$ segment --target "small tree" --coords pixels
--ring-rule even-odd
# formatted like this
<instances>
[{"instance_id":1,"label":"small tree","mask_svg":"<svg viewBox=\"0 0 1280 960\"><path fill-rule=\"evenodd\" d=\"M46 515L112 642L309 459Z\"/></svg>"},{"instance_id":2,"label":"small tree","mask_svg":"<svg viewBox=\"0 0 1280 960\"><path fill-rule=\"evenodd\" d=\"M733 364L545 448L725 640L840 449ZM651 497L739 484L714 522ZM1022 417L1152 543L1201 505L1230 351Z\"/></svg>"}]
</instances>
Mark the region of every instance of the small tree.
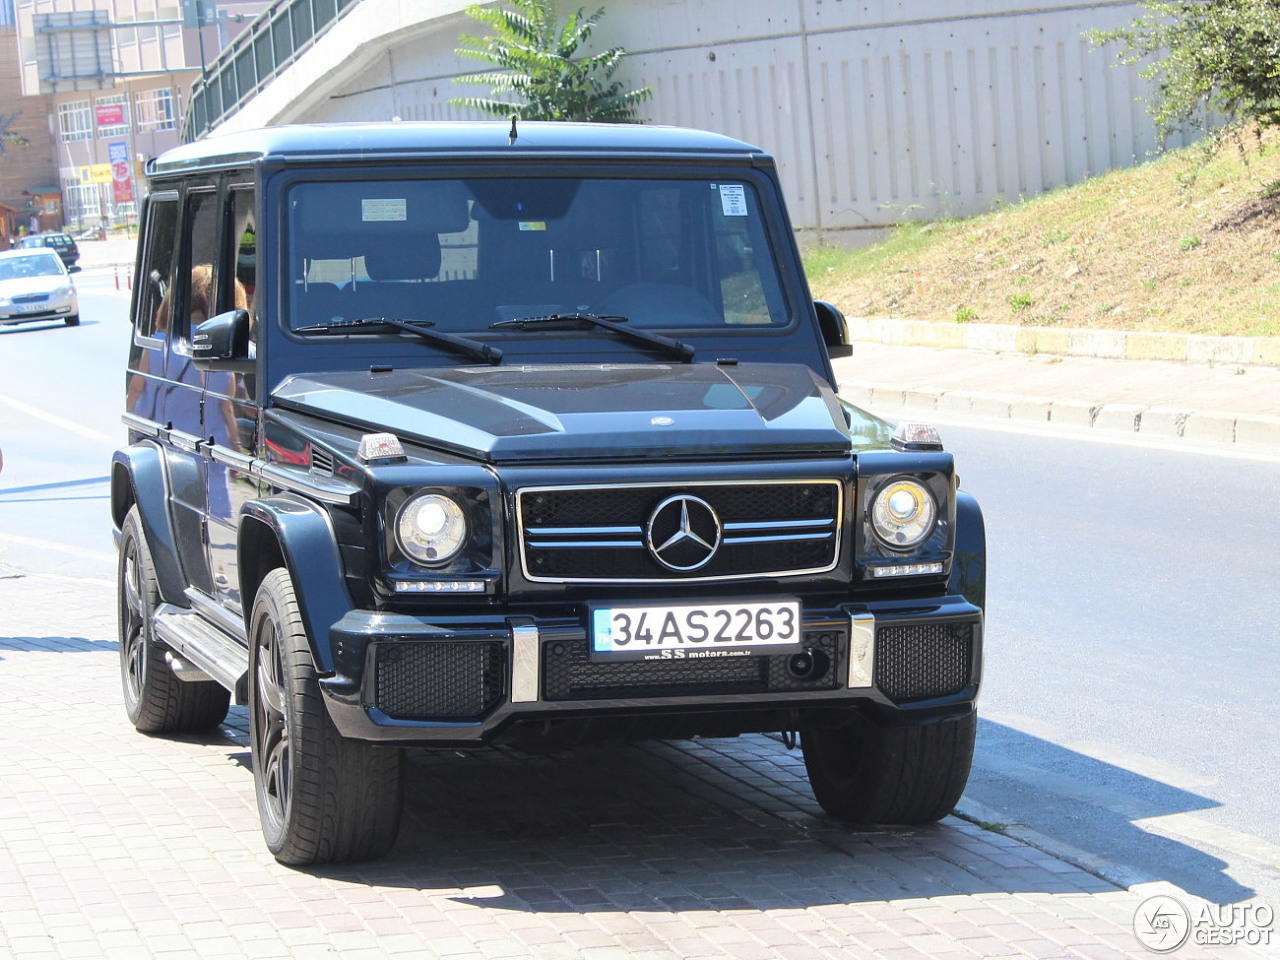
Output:
<instances>
[{"instance_id":1,"label":"small tree","mask_svg":"<svg viewBox=\"0 0 1280 960\"><path fill-rule=\"evenodd\" d=\"M1203 127L1207 112L1214 111L1227 119L1221 134L1255 124L1258 130L1280 125L1280 2L1276 0L1141 0L1148 12L1129 26L1109 31L1091 31L1087 34L1094 43L1121 43L1120 62L1132 65L1150 61L1140 75L1156 83L1158 95L1149 108L1162 137L1186 127Z\"/></svg>"},{"instance_id":2,"label":"small tree","mask_svg":"<svg viewBox=\"0 0 1280 960\"><path fill-rule=\"evenodd\" d=\"M603 7L588 17L581 8L560 26L557 0L508 0L515 10L471 5L465 11L469 17L492 28L495 34L484 38L463 34L457 52L460 56L489 63L502 70L456 78L455 83L488 85L494 97L462 97L449 100L453 105L501 117L515 116L527 120L569 120L637 123L636 106L651 97L652 89L625 90L622 82L612 79L626 53L620 46L589 56L575 57L603 15ZM498 99L504 95L514 95L514 101Z\"/></svg>"},{"instance_id":3,"label":"small tree","mask_svg":"<svg viewBox=\"0 0 1280 960\"><path fill-rule=\"evenodd\" d=\"M8 146L25 146L30 143L26 138L11 129L13 123L21 116L21 112L8 115L0 115L0 154L3 154Z\"/></svg>"}]
</instances>

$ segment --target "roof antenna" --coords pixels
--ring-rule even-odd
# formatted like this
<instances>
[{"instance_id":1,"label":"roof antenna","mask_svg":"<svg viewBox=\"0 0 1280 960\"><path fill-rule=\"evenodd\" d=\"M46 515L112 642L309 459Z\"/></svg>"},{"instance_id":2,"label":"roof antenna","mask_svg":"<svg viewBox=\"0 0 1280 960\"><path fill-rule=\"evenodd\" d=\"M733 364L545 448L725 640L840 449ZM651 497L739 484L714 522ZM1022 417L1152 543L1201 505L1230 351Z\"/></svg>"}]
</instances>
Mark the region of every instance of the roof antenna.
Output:
<instances>
[{"instance_id":1,"label":"roof antenna","mask_svg":"<svg viewBox=\"0 0 1280 960\"><path fill-rule=\"evenodd\" d=\"M514 145L518 137L517 126L517 116L519 115L513 113L511 116L511 126L509 134L509 145Z\"/></svg>"}]
</instances>

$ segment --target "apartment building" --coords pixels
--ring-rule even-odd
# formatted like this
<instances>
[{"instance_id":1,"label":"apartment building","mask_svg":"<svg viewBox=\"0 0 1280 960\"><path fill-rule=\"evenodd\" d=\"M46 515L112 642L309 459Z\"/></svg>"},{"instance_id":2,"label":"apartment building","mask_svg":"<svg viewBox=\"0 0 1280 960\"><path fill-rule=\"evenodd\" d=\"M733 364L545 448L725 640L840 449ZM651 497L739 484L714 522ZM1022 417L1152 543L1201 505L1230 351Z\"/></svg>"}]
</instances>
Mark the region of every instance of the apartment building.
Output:
<instances>
[{"instance_id":1,"label":"apartment building","mask_svg":"<svg viewBox=\"0 0 1280 960\"><path fill-rule=\"evenodd\" d=\"M182 115L191 86L207 62L267 5L263 0L0 0L11 5L18 75L24 100L42 100L50 136L58 197L44 196L43 205L59 204L61 224L72 230L114 227L136 223L144 160L178 144Z\"/></svg>"}]
</instances>

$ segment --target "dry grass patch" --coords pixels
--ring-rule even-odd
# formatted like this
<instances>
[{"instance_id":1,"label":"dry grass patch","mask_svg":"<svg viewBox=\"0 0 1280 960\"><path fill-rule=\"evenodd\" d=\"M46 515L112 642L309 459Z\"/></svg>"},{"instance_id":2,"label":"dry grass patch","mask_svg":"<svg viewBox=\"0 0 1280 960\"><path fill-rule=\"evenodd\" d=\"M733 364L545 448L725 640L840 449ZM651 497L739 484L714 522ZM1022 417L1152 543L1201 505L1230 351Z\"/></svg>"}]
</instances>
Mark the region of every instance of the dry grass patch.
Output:
<instances>
[{"instance_id":1,"label":"dry grass patch","mask_svg":"<svg viewBox=\"0 0 1280 960\"><path fill-rule=\"evenodd\" d=\"M1250 336L1280 336L1280 138L1258 144L1250 139L1246 156L1235 145L1226 145L1198 169L1194 147L1130 169L1115 171L972 219L902 227L883 244L848 253L821 246L805 251L813 295L840 305L850 315L893 316L923 320Z\"/></svg>"}]
</instances>

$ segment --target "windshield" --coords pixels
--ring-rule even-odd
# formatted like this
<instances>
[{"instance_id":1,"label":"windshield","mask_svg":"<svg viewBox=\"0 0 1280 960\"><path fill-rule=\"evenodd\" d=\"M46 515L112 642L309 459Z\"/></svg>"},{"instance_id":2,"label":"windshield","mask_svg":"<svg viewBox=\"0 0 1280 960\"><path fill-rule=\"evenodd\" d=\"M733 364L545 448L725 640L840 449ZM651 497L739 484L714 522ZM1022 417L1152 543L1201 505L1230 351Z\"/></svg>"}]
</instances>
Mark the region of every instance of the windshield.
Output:
<instances>
[{"instance_id":1,"label":"windshield","mask_svg":"<svg viewBox=\"0 0 1280 960\"><path fill-rule=\"evenodd\" d=\"M0 260L0 281L47 276L61 276L63 272L59 258L50 252L30 255L4 258Z\"/></svg>"},{"instance_id":2,"label":"windshield","mask_svg":"<svg viewBox=\"0 0 1280 960\"><path fill-rule=\"evenodd\" d=\"M527 335L519 325L490 329L494 322L569 313L595 313L635 327L659 328L691 334L737 328L777 328L790 322L754 186L746 181L675 179L505 178L456 180L401 180L304 182L289 190L290 326L295 329L360 318L387 317L430 322L441 331L497 337Z\"/></svg>"}]
</instances>

